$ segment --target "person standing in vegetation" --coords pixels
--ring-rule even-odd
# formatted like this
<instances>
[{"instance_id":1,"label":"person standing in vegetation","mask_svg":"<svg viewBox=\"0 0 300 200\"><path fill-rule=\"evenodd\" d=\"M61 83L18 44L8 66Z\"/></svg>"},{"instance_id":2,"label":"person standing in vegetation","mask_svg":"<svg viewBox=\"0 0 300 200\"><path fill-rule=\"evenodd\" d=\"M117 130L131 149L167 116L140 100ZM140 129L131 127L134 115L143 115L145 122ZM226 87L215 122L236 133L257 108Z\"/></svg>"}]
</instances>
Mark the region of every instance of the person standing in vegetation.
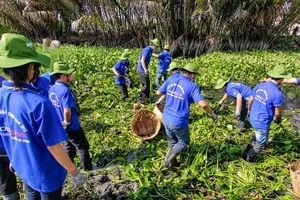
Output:
<instances>
[{"instance_id":1,"label":"person standing in vegetation","mask_svg":"<svg viewBox=\"0 0 300 200\"><path fill-rule=\"evenodd\" d=\"M148 65L149 65L151 57L152 57L153 50L160 46L160 41L157 39L153 39L150 43L150 45L143 49L142 53L140 55L137 68L137 71L139 75L141 83L142 83L142 89L141 87L139 94L138 92L138 97L137 99L138 103L144 103L143 98L141 97L145 96L147 100L145 101L148 101L150 97L150 82Z\"/></svg>"},{"instance_id":2,"label":"person standing in vegetation","mask_svg":"<svg viewBox=\"0 0 300 200\"><path fill-rule=\"evenodd\" d=\"M250 87L244 84L240 83L231 82L229 81L230 79L225 80L223 79L219 79L215 85L215 89L222 89L225 93L223 97L219 102L220 106L222 106L224 102L228 97L229 96L235 99L236 101L236 107L234 115L234 117L238 119L238 127L241 132L245 132L246 130L246 124L247 110L248 112L247 106L247 102L249 99L252 93L252 91Z\"/></svg>"},{"instance_id":3,"label":"person standing in vegetation","mask_svg":"<svg viewBox=\"0 0 300 200\"><path fill-rule=\"evenodd\" d=\"M166 95L166 101L163 112L163 124L164 124L168 142L168 151L163 163L164 167L171 168L175 166L177 162L175 157L182 152L190 142L190 134L189 130L188 121L190 113L190 106L193 102L197 102L199 106L203 108L206 112L210 114L214 121L217 119L217 116L206 102L201 94L200 88L192 81L198 73L198 68L195 64L189 63L182 68L182 74L178 74L177 76L172 76L164 82L157 92L157 95Z\"/></svg>"},{"instance_id":4,"label":"person standing in vegetation","mask_svg":"<svg viewBox=\"0 0 300 200\"><path fill-rule=\"evenodd\" d=\"M169 66L168 70L166 71L169 71L171 74L171 76L177 76L181 73L178 71L178 67L176 62L172 62ZM164 100L166 95L163 95L159 98L160 99L153 104L155 105L163 103Z\"/></svg>"},{"instance_id":5,"label":"person standing in vegetation","mask_svg":"<svg viewBox=\"0 0 300 200\"><path fill-rule=\"evenodd\" d=\"M54 85L50 88L49 93L49 98L56 111L58 118L66 131L69 139L65 143L65 150L73 162L76 154L76 149L78 150L82 168L86 171L92 170L92 163L89 152L89 144L87 140L84 132L80 124L78 117L78 112L76 109L76 100L75 96L68 83L69 83L73 80L72 74L74 70L69 67L67 63L61 61L54 63L52 74L57 78L57 80Z\"/></svg>"},{"instance_id":6,"label":"person standing in vegetation","mask_svg":"<svg viewBox=\"0 0 300 200\"><path fill-rule=\"evenodd\" d=\"M0 192L3 200L19 200L19 195L17 187L17 183L15 174L10 170L10 162L1 137L0 138ZM6 80L4 77L0 76L0 87L2 87L2 81Z\"/></svg>"},{"instance_id":7,"label":"person standing in vegetation","mask_svg":"<svg viewBox=\"0 0 300 200\"><path fill-rule=\"evenodd\" d=\"M126 74L128 75L124 77L125 79L125 83L126 83L128 88L131 88L132 86L132 81L129 74L130 72L129 66L131 65L130 60L129 62L129 58L131 51L130 53L129 49L125 49L123 53L123 54L127 55L128 58L127 59L125 63L125 74Z\"/></svg>"},{"instance_id":8,"label":"person standing in vegetation","mask_svg":"<svg viewBox=\"0 0 300 200\"><path fill-rule=\"evenodd\" d=\"M126 65L125 65L127 61L128 57L129 56L125 53L123 53L120 58L120 59L115 65L112 69L115 75L114 79L117 86L121 93L122 97L121 96L121 101L125 101L126 98L128 98L128 92L125 77L128 77L128 74L126 74Z\"/></svg>"},{"instance_id":9,"label":"person standing in vegetation","mask_svg":"<svg viewBox=\"0 0 300 200\"><path fill-rule=\"evenodd\" d=\"M61 199L62 186L66 177L68 171L71 175L73 185L78 186L82 185L84 181L84 177L77 168L71 161L60 143L67 139L65 132L58 118L52 117L55 111L50 101L46 98L38 94L30 84L34 76L40 65L49 66L51 58L45 54L39 53L35 50L33 43L23 35L7 33L2 35L0 43L0 66L8 76L8 80L2 82L2 87L0 90L0 126L6 128L1 130L0 134L9 159L12 166L25 185L27 195L26 199L32 200L41 199Z\"/></svg>"},{"instance_id":10,"label":"person standing in vegetation","mask_svg":"<svg viewBox=\"0 0 300 200\"><path fill-rule=\"evenodd\" d=\"M259 83L253 90L252 95L249 100L250 118L250 122L252 126L255 130L255 134L252 139L251 143L247 145L246 151L243 153L242 158L247 161L252 162L254 161L256 155L260 153L263 150L267 143L269 135L270 124L274 119L274 123L281 124L281 107L283 103L283 96L279 86L283 81L283 80L291 77L291 74L286 71L284 67L280 66L277 66L272 70L267 73L271 78L270 81Z\"/></svg>"},{"instance_id":11,"label":"person standing in vegetation","mask_svg":"<svg viewBox=\"0 0 300 200\"><path fill-rule=\"evenodd\" d=\"M152 56L158 59L159 61L158 65L158 69L156 77L155 82L157 86L158 89L161 85L160 83L162 79L163 76L165 82L166 78L167 80L167 76L168 68L172 60L172 58L169 52L170 50L170 45L165 45L164 47L164 51L158 55L159 54L152 53Z\"/></svg>"}]
</instances>

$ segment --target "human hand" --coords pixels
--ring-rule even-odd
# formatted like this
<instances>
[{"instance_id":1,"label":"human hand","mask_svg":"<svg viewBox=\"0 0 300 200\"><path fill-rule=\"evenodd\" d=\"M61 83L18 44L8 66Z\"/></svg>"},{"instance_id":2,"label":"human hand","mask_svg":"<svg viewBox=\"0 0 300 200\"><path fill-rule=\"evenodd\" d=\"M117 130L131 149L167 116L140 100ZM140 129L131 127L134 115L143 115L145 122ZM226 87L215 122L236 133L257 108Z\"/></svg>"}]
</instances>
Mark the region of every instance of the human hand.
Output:
<instances>
[{"instance_id":1,"label":"human hand","mask_svg":"<svg viewBox=\"0 0 300 200\"><path fill-rule=\"evenodd\" d=\"M214 111L213 111L211 116L214 122L217 118L217 113L216 115Z\"/></svg>"},{"instance_id":2,"label":"human hand","mask_svg":"<svg viewBox=\"0 0 300 200\"><path fill-rule=\"evenodd\" d=\"M236 108L234 115L235 118L239 118L241 114L241 108Z\"/></svg>"},{"instance_id":3,"label":"human hand","mask_svg":"<svg viewBox=\"0 0 300 200\"><path fill-rule=\"evenodd\" d=\"M63 128L66 129L67 129L68 125L69 125L71 124L65 121L63 121L62 124Z\"/></svg>"},{"instance_id":4,"label":"human hand","mask_svg":"<svg viewBox=\"0 0 300 200\"><path fill-rule=\"evenodd\" d=\"M161 104L163 101L162 97L161 99L160 97L159 100L154 103L154 105Z\"/></svg>"},{"instance_id":5,"label":"human hand","mask_svg":"<svg viewBox=\"0 0 300 200\"><path fill-rule=\"evenodd\" d=\"M274 123L279 124L281 123L281 118L280 117L276 117L274 120Z\"/></svg>"},{"instance_id":6,"label":"human hand","mask_svg":"<svg viewBox=\"0 0 300 200\"><path fill-rule=\"evenodd\" d=\"M77 171L72 174L71 175L71 180L75 188L76 188L84 184L85 180L85 176L78 170L75 170Z\"/></svg>"},{"instance_id":7,"label":"human hand","mask_svg":"<svg viewBox=\"0 0 300 200\"><path fill-rule=\"evenodd\" d=\"M149 70L145 70L144 72L147 77L149 74Z\"/></svg>"}]
</instances>

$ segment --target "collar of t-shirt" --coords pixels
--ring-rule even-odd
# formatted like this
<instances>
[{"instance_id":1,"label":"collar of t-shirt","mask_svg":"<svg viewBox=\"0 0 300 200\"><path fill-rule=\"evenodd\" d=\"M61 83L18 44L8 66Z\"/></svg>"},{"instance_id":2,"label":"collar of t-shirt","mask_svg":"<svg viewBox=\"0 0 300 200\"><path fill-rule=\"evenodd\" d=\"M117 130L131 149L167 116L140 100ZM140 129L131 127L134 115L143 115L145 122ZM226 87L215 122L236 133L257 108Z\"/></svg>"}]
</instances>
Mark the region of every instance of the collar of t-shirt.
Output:
<instances>
[{"instance_id":1,"label":"collar of t-shirt","mask_svg":"<svg viewBox=\"0 0 300 200\"><path fill-rule=\"evenodd\" d=\"M14 86L14 83L10 81L4 80L2 83L2 87L9 90L20 90L18 89ZM38 93L38 91L33 87L29 84L23 83L21 83L21 89L24 90L30 91L36 93Z\"/></svg>"},{"instance_id":2,"label":"collar of t-shirt","mask_svg":"<svg viewBox=\"0 0 300 200\"><path fill-rule=\"evenodd\" d=\"M56 80L55 85L63 85L69 88L71 87L66 83L63 82L59 80Z\"/></svg>"}]
</instances>

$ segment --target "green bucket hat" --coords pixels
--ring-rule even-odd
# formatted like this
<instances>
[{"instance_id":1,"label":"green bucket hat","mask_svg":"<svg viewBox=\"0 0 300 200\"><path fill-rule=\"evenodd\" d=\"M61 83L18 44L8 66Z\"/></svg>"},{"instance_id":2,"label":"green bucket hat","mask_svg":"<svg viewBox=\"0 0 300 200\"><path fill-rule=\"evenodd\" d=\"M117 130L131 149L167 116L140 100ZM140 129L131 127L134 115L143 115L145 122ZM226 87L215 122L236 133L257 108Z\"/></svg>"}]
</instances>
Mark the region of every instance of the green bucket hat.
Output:
<instances>
[{"instance_id":1,"label":"green bucket hat","mask_svg":"<svg viewBox=\"0 0 300 200\"><path fill-rule=\"evenodd\" d=\"M171 62L171 64L169 66L168 70L169 72L175 69L178 69L177 63L175 62Z\"/></svg>"},{"instance_id":2,"label":"green bucket hat","mask_svg":"<svg viewBox=\"0 0 300 200\"><path fill-rule=\"evenodd\" d=\"M170 44L169 46L168 44L164 46L165 51L166 50L170 50Z\"/></svg>"},{"instance_id":3,"label":"green bucket hat","mask_svg":"<svg viewBox=\"0 0 300 200\"><path fill-rule=\"evenodd\" d=\"M129 56L131 53L132 52L128 49L125 49L123 53L125 53Z\"/></svg>"},{"instance_id":4,"label":"green bucket hat","mask_svg":"<svg viewBox=\"0 0 300 200\"><path fill-rule=\"evenodd\" d=\"M183 69L192 73L198 74L198 66L197 68L196 64L193 63L190 63L186 64L183 68Z\"/></svg>"},{"instance_id":5,"label":"green bucket hat","mask_svg":"<svg viewBox=\"0 0 300 200\"><path fill-rule=\"evenodd\" d=\"M151 39L151 44L156 45L154 46L160 47L160 41L156 38L152 40Z\"/></svg>"},{"instance_id":6,"label":"green bucket hat","mask_svg":"<svg viewBox=\"0 0 300 200\"><path fill-rule=\"evenodd\" d=\"M291 74L285 70L286 69L282 66L276 66L273 68L274 69L267 72L267 73L270 77L275 78L291 78Z\"/></svg>"},{"instance_id":7,"label":"green bucket hat","mask_svg":"<svg viewBox=\"0 0 300 200\"><path fill-rule=\"evenodd\" d=\"M224 87L224 85L228 82L229 82L230 79L225 79L227 80L221 79L219 79L216 84L214 88L217 89L222 89L220 88Z\"/></svg>"},{"instance_id":8,"label":"green bucket hat","mask_svg":"<svg viewBox=\"0 0 300 200\"><path fill-rule=\"evenodd\" d=\"M0 67L3 68L11 68L21 66L30 63L39 63L47 67L50 65L51 59L49 55L41 53L38 53L35 48L33 43L26 37L22 35L10 33L5 33L4 35L3 33L0 43Z\"/></svg>"},{"instance_id":9,"label":"green bucket hat","mask_svg":"<svg viewBox=\"0 0 300 200\"><path fill-rule=\"evenodd\" d=\"M60 61L55 63L54 62L53 68L53 72L49 74L51 75L59 73L64 74L69 74L73 73L74 69L71 69L67 63Z\"/></svg>"},{"instance_id":10,"label":"green bucket hat","mask_svg":"<svg viewBox=\"0 0 300 200\"><path fill-rule=\"evenodd\" d=\"M120 57L120 60L124 60L128 59L128 54L126 53L122 53Z\"/></svg>"}]
</instances>

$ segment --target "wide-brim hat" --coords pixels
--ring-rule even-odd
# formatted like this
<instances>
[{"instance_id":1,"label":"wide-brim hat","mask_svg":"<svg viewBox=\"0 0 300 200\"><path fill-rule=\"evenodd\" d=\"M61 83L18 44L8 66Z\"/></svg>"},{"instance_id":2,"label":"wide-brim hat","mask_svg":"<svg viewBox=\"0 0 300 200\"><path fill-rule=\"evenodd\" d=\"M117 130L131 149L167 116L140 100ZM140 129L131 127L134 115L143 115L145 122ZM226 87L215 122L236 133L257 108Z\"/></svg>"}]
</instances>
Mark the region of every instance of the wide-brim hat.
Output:
<instances>
[{"instance_id":1,"label":"wide-brim hat","mask_svg":"<svg viewBox=\"0 0 300 200\"><path fill-rule=\"evenodd\" d=\"M170 50L170 45L166 44L164 47L165 50Z\"/></svg>"},{"instance_id":2,"label":"wide-brim hat","mask_svg":"<svg viewBox=\"0 0 300 200\"><path fill-rule=\"evenodd\" d=\"M224 79L226 80L222 79L219 79L216 84L214 88L216 89L220 89L224 87L227 82L229 82L230 79Z\"/></svg>"},{"instance_id":3,"label":"wide-brim hat","mask_svg":"<svg viewBox=\"0 0 300 200\"><path fill-rule=\"evenodd\" d=\"M61 61L54 63L53 68L53 72L49 74L51 75L59 73L64 74L69 74L73 73L75 69L70 68L68 64L62 61Z\"/></svg>"},{"instance_id":4,"label":"wide-brim hat","mask_svg":"<svg viewBox=\"0 0 300 200\"><path fill-rule=\"evenodd\" d=\"M282 66L275 66L273 69L267 72L268 75L273 78L291 78L291 74L285 70L286 69Z\"/></svg>"},{"instance_id":5,"label":"wide-brim hat","mask_svg":"<svg viewBox=\"0 0 300 200\"><path fill-rule=\"evenodd\" d=\"M189 63L187 64L182 68L187 71L195 74L199 74L198 69L199 71L199 69L196 64L192 63Z\"/></svg>"},{"instance_id":6,"label":"wide-brim hat","mask_svg":"<svg viewBox=\"0 0 300 200\"><path fill-rule=\"evenodd\" d=\"M159 39L155 38L156 39L151 40L151 44L156 45L154 46L160 47L160 43Z\"/></svg>"},{"instance_id":7,"label":"wide-brim hat","mask_svg":"<svg viewBox=\"0 0 300 200\"><path fill-rule=\"evenodd\" d=\"M167 71L169 71L169 72L175 69L178 69L178 66L176 62L171 62L171 65L170 63L169 67Z\"/></svg>"},{"instance_id":8,"label":"wide-brim hat","mask_svg":"<svg viewBox=\"0 0 300 200\"><path fill-rule=\"evenodd\" d=\"M122 53L120 57L120 60L124 60L128 59L128 53Z\"/></svg>"},{"instance_id":9,"label":"wide-brim hat","mask_svg":"<svg viewBox=\"0 0 300 200\"><path fill-rule=\"evenodd\" d=\"M51 59L49 55L37 52L35 48L33 43L26 37L22 35L18 34L8 33L6 33L2 35L0 43L0 67L3 68L12 68L24 65L30 63L39 63L44 66L48 67L50 65Z\"/></svg>"},{"instance_id":10,"label":"wide-brim hat","mask_svg":"<svg viewBox=\"0 0 300 200\"><path fill-rule=\"evenodd\" d=\"M129 56L131 53L132 52L128 49L125 49L123 53L125 53Z\"/></svg>"}]
</instances>

